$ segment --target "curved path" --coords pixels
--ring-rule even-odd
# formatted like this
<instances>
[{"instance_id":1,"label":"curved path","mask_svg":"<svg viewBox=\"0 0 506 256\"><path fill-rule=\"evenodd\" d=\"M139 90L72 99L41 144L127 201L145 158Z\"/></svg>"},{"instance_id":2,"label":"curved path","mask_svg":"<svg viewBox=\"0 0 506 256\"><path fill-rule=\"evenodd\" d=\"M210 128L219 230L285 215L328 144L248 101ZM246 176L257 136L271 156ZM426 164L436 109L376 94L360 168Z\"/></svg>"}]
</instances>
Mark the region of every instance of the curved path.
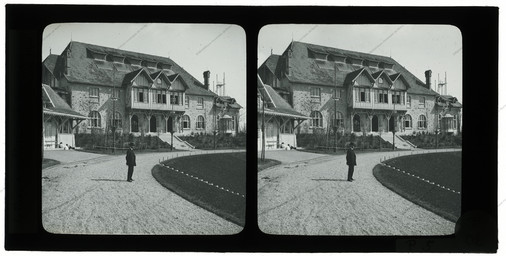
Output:
<instances>
[{"instance_id":1,"label":"curved path","mask_svg":"<svg viewBox=\"0 0 506 256\"><path fill-rule=\"evenodd\" d=\"M127 168L124 155L114 156L108 156L72 151L46 151L44 157L59 160L62 164L42 170L42 222L46 231L53 233L78 234L172 234L236 234L243 228L226 220L189 202L163 187L152 177L151 169L162 158L181 156L190 154L190 152L166 153L137 153L136 166L133 177L134 181L130 183L126 182Z\"/></svg>"},{"instance_id":2,"label":"curved path","mask_svg":"<svg viewBox=\"0 0 506 256\"><path fill-rule=\"evenodd\" d=\"M354 175L355 182L346 182L347 174L345 155L334 156L310 154L294 151L272 151L266 153L266 158L282 159L282 164L262 171L258 173L258 223L261 230L266 233L273 234L312 235L445 235L454 233L455 224L405 199L381 185L373 176L372 169L384 157L395 157L413 153L409 151L399 152L381 152L357 154L357 164ZM301 158L306 155L305 159Z\"/></svg>"}]
</instances>

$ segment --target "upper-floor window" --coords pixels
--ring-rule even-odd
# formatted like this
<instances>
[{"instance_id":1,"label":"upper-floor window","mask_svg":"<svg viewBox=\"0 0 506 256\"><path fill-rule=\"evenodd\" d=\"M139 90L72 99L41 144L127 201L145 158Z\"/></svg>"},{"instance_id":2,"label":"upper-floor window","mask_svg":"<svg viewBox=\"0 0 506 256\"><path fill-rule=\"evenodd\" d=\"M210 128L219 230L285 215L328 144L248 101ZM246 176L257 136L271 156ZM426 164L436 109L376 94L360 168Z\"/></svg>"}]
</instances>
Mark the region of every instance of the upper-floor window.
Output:
<instances>
[{"instance_id":1,"label":"upper-floor window","mask_svg":"<svg viewBox=\"0 0 506 256\"><path fill-rule=\"evenodd\" d=\"M185 108L189 108L190 107L190 103L189 96L185 96Z\"/></svg>"},{"instance_id":2,"label":"upper-floor window","mask_svg":"<svg viewBox=\"0 0 506 256\"><path fill-rule=\"evenodd\" d=\"M311 124L310 122L311 127L323 127L323 119L322 114L318 111L312 111L310 115L311 119Z\"/></svg>"},{"instance_id":3,"label":"upper-floor window","mask_svg":"<svg viewBox=\"0 0 506 256\"><path fill-rule=\"evenodd\" d=\"M379 84L383 84L383 82L384 82L382 78L380 77L378 80Z\"/></svg>"},{"instance_id":4,"label":"upper-floor window","mask_svg":"<svg viewBox=\"0 0 506 256\"><path fill-rule=\"evenodd\" d=\"M407 96L407 107L410 108L411 108L411 96Z\"/></svg>"},{"instance_id":5,"label":"upper-floor window","mask_svg":"<svg viewBox=\"0 0 506 256\"><path fill-rule=\"evenodd\" d=\"M101 117L99 112L97 111L91 111L88 116L88 127L95 128L100 128L101 126Z\"/></svg>"},{"instance_id":6,"label":"upper-floor window","mask_svg":"<svg viewBox=\"0 0 506 256\"><path fill-rule=\"evenodd\" d=\"M341 99L341 90L339 89L333 89L333 99Z\"/></svg>"},{"instance_id":7,"label":"upper-floor window","mask_svg":"<svg viewBox=\"0 0 506 256\"><path fill-rule=\"evenodd\" d=\"M155 98L154 97L154 102L160 104L165 104L167 103L166 99L166 95L164 91L154 91L153 95Z\"/></svg>"},{"instance_id":8,"label":"upper-floor window","mask_svg":"<svg viewBox=\"0 0 506 256\"><path fill-rule=\"evenodd\" d=\"M311 100L313 100L320 101L321 99L321 93L320 88L316 87L311 87L310 90L310 94Z\"/></svg>"},{"instance_id":9,"label":"upper-floor window","mask_svg":"<svg viewBox=\"0 0 506 256\"><path fill-rule=\"evenodd\" d=\"M370 102L370 89L366 88L360 88L359 91L359 101L362 102Z\"/></svg>"},{"instance_id":10,"label":"upper-floor window","mask_svg":"<svg viewBox=\"0 0 506 256\"><path fill-rule=\"evenodd\" d=\"M403 94L402 92L393 92L392 95L392 103L395 104L402 104L402 100L401 98Z\"/></svg>"},{"instance_id":11,"label":"upper-floor window","mask_svg":"<svg viewBox=\"0 0 506 256\"><path fill-rule=\"evenodd\" d=\"M425 97L421 97L419 103L419 107L421 107L425 108L426 107L425 102Z\"/></svg>"},{"instance_id":12,"label":"upper-floor window","mask_svg":"<svg viewBox=\"0 0 506 256\"><path fill-rule=\"evenodd\" d=\"M200 96L197 100L197 106L199 109L203 109L204 103L204 99L201 97Z\"/></svg>"},{"instance_id":13,"label":"upper-floor window","mask_svg":"<svg viewBox=\"0 0 506 256\"><path fill-rule=\"evenodd\" d=\"M379 90L378 92L377 90L378 97L377 95L378 99L378 102L381 103L386 103L390 102L388 100L388 91L384 90Z\"/></svg>"},{"instance_id":14,"label":"upper-floor window","mask_svg":"<svg viewBox=\"0 0 506 256\"><path fill-rule=\"evenodd\" d=\"M138 88L134 88L134 102L141 102L146 103L148 102L147 91L148 93L147 89Z\"/></svg>"},{"instance_id":15,"label":"upper-floor window","mask_svg":"<svg viewBox=\"0 0 506 256\"><path fill-rule=\"evenodd\" d=\"M90 88L89 91L89 97L97 97L98 99L99 95L99 88Z\"/></svg>"},{"instance_id":16,"label":"upper-floor window","mask_svg":"<svg viewBox=\"0 0 506 256\"><path fill-rule=\"evenodd\" d=\"M112 92L112 98L115 99L119 99L120 97L120 90L118 89L113 89Z\"/></svg>"},{"instance_id":17,"label":"upper-floor window","mask_svg":"<svg viewBox=\"0 0 506 256\"><path fill-rule=\"evenodd\" d=\"M178 92L171 92L170 95L170 103L173 105L179 105L181 100L181 94Z\"/></svg>"}]
</instances>

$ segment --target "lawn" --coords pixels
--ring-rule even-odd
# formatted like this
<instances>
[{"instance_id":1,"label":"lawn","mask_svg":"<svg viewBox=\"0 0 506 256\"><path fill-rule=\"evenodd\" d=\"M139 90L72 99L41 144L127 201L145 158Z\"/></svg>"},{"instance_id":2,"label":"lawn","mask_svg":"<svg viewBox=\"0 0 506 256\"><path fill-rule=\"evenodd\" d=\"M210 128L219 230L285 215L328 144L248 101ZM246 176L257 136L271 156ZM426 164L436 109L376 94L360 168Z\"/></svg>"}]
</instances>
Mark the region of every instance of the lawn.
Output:
<instances>
[{"instance_id":1,"label":"lawn","mask_svg":"<svg viewBox=\"0 0 506 256\"><path fill-rule=\"evenodd\" d=\"M399 168L402 171L398 171L386 166L378 165L374 168L373 173L377 180L390 189L409 200L449 220L456 222L460 216L461 206L461 194L455 192L461 192L461 152L446 152L405 156L388 160L383 163ZM404 171L420 178L417 178L402 172ZM456 191L454 192L450 191L446 188ZM425 181L429 179L430 183Z\"/></svg>"},{"instance_id":2,"label":"lawn","mask_svg":"<svg viewBox=\"0 0 506 256\"><path fill-rule=\"evenodd\" d=\"M172 159L162 162L165 167L157 165L152 169L152 173L156 180L165 187L191 202L220 216L241 226L244 226L246 202L245 198L246 188L246 153L211 154L188 156Z\"/></svg>"}]
</instances>

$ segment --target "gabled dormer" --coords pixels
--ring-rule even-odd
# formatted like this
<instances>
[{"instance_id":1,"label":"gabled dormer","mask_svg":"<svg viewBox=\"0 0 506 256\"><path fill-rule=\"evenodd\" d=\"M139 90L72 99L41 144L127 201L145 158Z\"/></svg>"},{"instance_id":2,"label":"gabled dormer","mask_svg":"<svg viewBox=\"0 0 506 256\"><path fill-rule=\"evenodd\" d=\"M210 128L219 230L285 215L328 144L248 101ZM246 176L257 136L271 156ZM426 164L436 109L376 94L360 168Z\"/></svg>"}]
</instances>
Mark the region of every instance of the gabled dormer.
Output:
<instances>
[{"instance_id":1,"label":"gabled dormer","mask_svg":"<svg viewBox=\"0 0 506 256\"><path fill-rule=\"evenodd\" d=\"M393 83L393 82L388 75L384 70L380 70L380 71L373 73L372 76L375 80L375 84L374 87L376 88L389 89L392 87Z\"/></svg>"},{"instance_id":2,"label":"gabled dormer","mask_svg":"<svg viewBox=\"0 0 506 256\"><path fill-rule=\"evenodd\" d=\"M169 91L185 92L189 87L179 74L175 74L167 77L170 82L171 80L170 88L169 86Z\"/></svg>"},{"instance_id":3,"label":"gabled dormer","mask_svg":"<svg viewBox=\"0 0 506 256\"><path fill-rule=\"evenodd\" d=\"M134 68L139 68L143 67L141 65L142 60L138 58L129 56L125 58L125 64L129 64L130 65Z\"/></svg>"},{"instance_id":4,"label":"gabled dormer","mask_svg":"<svg viewBox=\"0 0 506 256\"><path fill-rule=\"evenodd\" d=\"M375 80L369 72L364 68L359 69L352 72L347 75L345 81L345 85L350 84L351 86L358 87L373 87L375 82Z\"/></svg>"},{"instance_id":5,"label":"gabled dormer","mask_svg":"<svg viewBox=\"0 0 506 256\"><path fill-rule=\"evenodd\" d=\"M161 89L169 89L172 82L161 70L150 75L153 81L152 88Z\"/></svg>"},{"instance_id":6,"label":"gabled dormer","mask_svg":"<svg viewBox=\"0 0 506 256\"><path fill-rule=\"evenodd\" d=\"M405 79L401 73L396 73L389 76L393 83L392 87L392 90L406 91L410 86L406 79Z\"/></svg>"},{"instance_id":7,"label":"gabled dormer","mask_svg":"<svg viewBox=\"0 0 506 256\"><path fill-rule=\"evenodd\" d=\"M153 81L151 77L146 70L145 70L141 68L135 71L129 73L125 75L123 82L123 85L131 85L135 87L141 87L150 88L153 83Z\"/></svg>"}]
</instances>

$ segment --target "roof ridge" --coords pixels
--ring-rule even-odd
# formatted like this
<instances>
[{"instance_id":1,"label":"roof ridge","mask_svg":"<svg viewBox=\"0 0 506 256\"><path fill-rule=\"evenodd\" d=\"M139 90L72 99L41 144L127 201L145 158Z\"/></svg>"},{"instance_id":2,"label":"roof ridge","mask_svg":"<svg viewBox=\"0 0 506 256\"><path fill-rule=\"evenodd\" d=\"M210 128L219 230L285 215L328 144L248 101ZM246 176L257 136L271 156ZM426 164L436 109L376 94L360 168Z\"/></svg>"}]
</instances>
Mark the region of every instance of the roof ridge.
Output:
<instances>
[{"instance_id":1,"label":"roof ridge","mask_svg":"<svg viewBox=\"0 0 506 256\"><path fill-rule=\"evenodd\" d=\"M307 45L311 46L328 48L338 50L356 54L359 55L368 55L377 57L386 58L391 60L395 60L392 57L381 55L369 53L362 52L340 48L335 47L331 46L319 45L316 44L299 41L293 41L294 43L298 43Z\"/></svg>"}]
</instances>

